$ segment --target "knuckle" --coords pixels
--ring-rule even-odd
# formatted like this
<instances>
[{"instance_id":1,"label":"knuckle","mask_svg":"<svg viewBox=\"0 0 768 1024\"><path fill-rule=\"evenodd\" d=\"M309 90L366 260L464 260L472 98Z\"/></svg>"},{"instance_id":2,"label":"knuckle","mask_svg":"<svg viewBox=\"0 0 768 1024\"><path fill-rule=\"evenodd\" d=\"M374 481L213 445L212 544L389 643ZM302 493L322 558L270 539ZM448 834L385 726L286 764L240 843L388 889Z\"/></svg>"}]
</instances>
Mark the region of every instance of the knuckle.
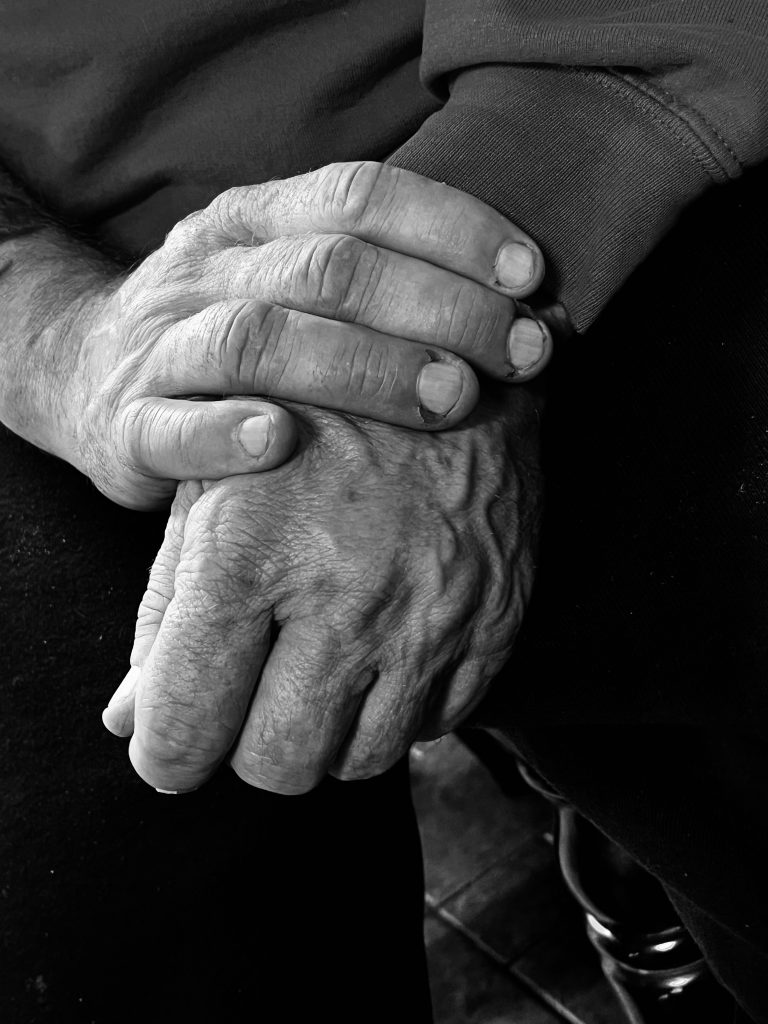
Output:
<instances>
[{"instance_id":1,"label":"knuckle","mask_svg":"<svg viewBox=\"0 0 768 1024\"><path fill-rule=\"evenodd\" d=\"M165 238L163 247L174 256L183 256L199 249L201 232L205 222L205 211L196 210L190 213L175 224L168 233Z\"/></svg>"},{"instance_id":2,"label":"knuckle","mask_svg":"<svg viewBox=\"0 0 768 1024\"><path fill-rule=\"evenodd\" d=\"M240 581L231 575L227 566L222 565L219 553L212 543L206 546L198 545L180 562L175 577L176 592L183 600L186 607L205 620L205 628L200 630L194 639L195 649L203 659L215 654L219 646L229 644L241 626L242 605L233 605L233 598L241 598Z\"/></svg>"},{"instance_id":3,"label":"knuckle","mask_svg":"<svg viewBox=\"0 0 768 1024\"><path fill-rule=\"evenodd\" d=\"M188 720L195 710L183 704L164 704L152 717L142 730L141 747L144 759L152 764L156 770L166 773L171 771L189 773L203 769L218 757L218 749L214 736L208 736L199 728L193 728Z\"/></svg>"},{"instance_id":4,"label":"knuckle","mask_svg":"<svg viewBox=\"0 0 768 1024\"><path fill-rule=\"evenodd\" d=\"M155 635L161 623L169 599L164 596L151 591L145 594L141 607L138 613L135 628L135 640L142 640Z\"/></svg>"},{"instance_id":5,"label":"knuckle","mask_svg":"<svg viewBox=\"0 0 768 1024\"><path fill-rule=\"evenodd\" d=\"M166 246L176 253L186 256L212 250L217 251L232 244L256 244L261 242L259 231L248 227L251 222L255 224L264 208L269 189L263 184L233 186L221 192L212 199L206 207L192 213L177 223L166 238Z\"/></svg>"},{"instance_id":6,"label":"knuckle","mask_svg":"<svg viewBox=\"0 0 768 1024\"><path fill-rule=\"evenodd\" d=\"M398 169L373 161L354 161L329 164L320 172L315 204L323 223L329 222L346 233L354 233L383 198L382 193L387 194L387 181L394 180L400 175Z\"/></svg>"},{"instance_id":7,"label":"knuckle","mask_svg":"<svg viewBox=\"0 0 768 1024\"><path fill-rule=\"evenodd\" d=\"M201 219L208 219L218 226L225 226L238 219L236 215L238 210L242 209L243 205L248 202L257 190L259 186L233 186L224 190L215 196L208 205L201 213Z\"/></svg>"},{"instance_id":8,"label":"knuckle","mask_svg":"<svg viewBox=\"0 0 768 1024\"><path fill-rule=\"evenodd\" d=\"M156 451L161 439L158 437L159 407L143 402L133 402L125 408L117 424L119 436L118 459L127 467L140 468L148 464L151 458L152 450Z\"/></svg>"},{"instance_id":9,"label":"knuckle","mask_svg":"<svg viewBox=\"0 0 768 1024\"><path fill-rule=\"evenodd\" d=\"M175 471L186 473L194 467L194 455L197 450L202 424L195 418L178 411L169 415L161 404L150 401L133 403L127 407L119 422L119 445L117 455L121 468L155 475L159 464L173 464Z\"/></svg>"},{"instance_id":10,"label":"knuckle","mask_svg":"<svg viewBox=\"0 0 768 1024\"><path fill-rule=\"evenodd\" d=\"M213 338L211 357L217 369L223 371L246 389L246 393L273 388L287 365L291 347L288 332L290 310L266 302L252 301L244 304L233 313L231 308L216 311L210 333Z\"/></svg>"},{"instance_id":11,"label":"knuckle","mask_svg":"<svg viewBox=\"0 0 768 1024\"><path fill-rule=\"evenodd\" d=\"M345 320L355 320L369 304L381 278L382 264L380 253L376 247L349 235L339 234L318 236L306 253L303 268L303 283L308 293L317 304L321 313Z\"/></svg>"},{"instance_id":12,"label":"knuckle","mask_svg":"<svg viewBox=\"0 0 768 1024\"><path fill-rule=\"evenodd\" d=\"M156 622L162 617L174 593L174 578L175 566L169 558L166 562L154 565L151 577L144 593L138 615L139 621Z\"/></svg>"},{"instance_id":13,"label":"knuckle","mask_svg":"<svg viewBox=\"0 0 768 1024\"><path fill-rule=\"evenodd\" d=\"M483 292L480 286L467 282L461 284L452 292L444 306L439 330L450 346L469 353L486 351L490 346L493 338L499 335L501 328L501 312ZM438 345L441 339L437 338Z\"/></svg>"},{"instance_id":14,"label":"knuckle","mask_svg":"<svg viewBox=\"0 0 768 1024\"><path fill-rule=\"evenodd\" d=\"M349 339L347 344L341 349L332 369L333 376L348 398L387 403L396 387L396 381L403 371L388 344L380 345L366 337L361 336Z\"/></svg>"}]
</instances>

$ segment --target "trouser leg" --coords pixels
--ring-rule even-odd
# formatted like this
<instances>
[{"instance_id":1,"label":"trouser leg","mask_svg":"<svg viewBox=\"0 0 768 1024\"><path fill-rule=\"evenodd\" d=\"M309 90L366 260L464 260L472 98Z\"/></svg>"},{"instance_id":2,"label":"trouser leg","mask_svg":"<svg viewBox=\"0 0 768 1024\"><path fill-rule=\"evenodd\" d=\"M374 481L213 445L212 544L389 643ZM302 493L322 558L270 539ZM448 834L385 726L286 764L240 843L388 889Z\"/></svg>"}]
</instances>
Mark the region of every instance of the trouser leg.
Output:
<instances>
[{"instance_id":1,"label":"trouser leg","mask_svg":"<svg viewBox=\"0 0 768 1024\"><path fill-rule=\"evenodd\" d=\"M690 211L587 336L562 347L548 372L549 394L542 441L548 489L537 583L513 658L477 719L506 730L526 758L565 798L661 880L720 978L756 1021L768 1021L768 345L768 239L760 216L768 173L764 168L736 186L715 190Z\"/></svg>"},{"instance_id":2,"label":"trouser leg","mask_svg":"<svg viewBox=\"0 0 768 1024\"><path fill-rule=\"evenodd\" d=\"M410 805L406 766L368 783L346 784L331 781L304 798L283 798L250 789L227 770L196 795L166 799L130 778L99 793L51 785L49 764L44 789L25 817L4 822L10 849L3 865L3 941L0 999L3 1024L30 1024L36 1020L61 1024L126 1024L141 1020L191 1022L313 1019L390 1021L407 1011L409 1021L430 1021L422 935L423 904L418 839ZM127 777L124 765L113 770Z\"/></svg>"},{"instance_id":3,"label":"trouser leg","mask_svg":"<svg viewBox=\"0 0 768 1024\"><path fill-rule=\"evenodd\" d=\"M419 841L404 763L382 778L360 783L327 782L305 797L285 798L251 789L225 767L196 793L180 797L160 796L138 779L128 763L126 744L105 733L99 712L125 671L137 606L162 533L163 517L126 512L100 498L85 479L0 430L0 460L5 478L0 501L0 1015L3 1024L130 1024L141 1021L240 1023L245 1020L430 1021L429 998L422 937L423 905Z\"/></svg>"},{"instance_id":4,"label":"trouser leg","mask_svg":"<svg viewBox=\"0 0 768 1024\"><path fill-rule=\"evenodd\" d=\"M768 822L768 806L764 796L764 781L768 773L768 745L745 735L679 728L564 727L510 730L509 738L529 763L576 808L660 880L720 981L731 991L754 1022L768 1022Z\"/></svg>"}]
</instances>

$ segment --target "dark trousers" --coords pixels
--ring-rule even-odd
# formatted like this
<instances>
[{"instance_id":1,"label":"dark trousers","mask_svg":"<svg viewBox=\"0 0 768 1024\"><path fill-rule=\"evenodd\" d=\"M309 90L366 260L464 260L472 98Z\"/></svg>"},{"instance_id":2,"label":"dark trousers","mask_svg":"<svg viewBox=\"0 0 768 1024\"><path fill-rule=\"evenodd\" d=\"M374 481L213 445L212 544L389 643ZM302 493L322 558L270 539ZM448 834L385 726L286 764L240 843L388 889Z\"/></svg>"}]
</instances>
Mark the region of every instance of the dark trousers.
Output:
<instances>
[{"instance_id":1,"label":"dark trousers","mask_svg":"<svg viewBox=\"0 0 768 1024\"><path fill-rule=\"evenodd\" d=\"M67 746L43 752L34 768L15 755L24 776L23 796L8 795L3 811L2 918L3 949L0 958L0 1019L6 1024L134 1024L139 1021L196 1024L327 1020L384 1024L401 1019L431 1021L422 932L423 896L418 835L410 802L406 766L364 785L344 785L332 780L307 797L284 799L248 788L228 769L190 799L163 798L127 773L123 749L116 758L96 736L84 771L83 757L71 758Z\"/></svg>"},{"instance_id":2,"label":"dark trousers","mask_svg":"<svg viewBox=\"0 0 768 1024\"><path fill-rule=\"evenodd\" d=\"M389 1022L407 1018L415 1023L431 1019L422 934L423 888L420 847L405 764L370 782L346 784L330 779L306 797L284 798L247 787L227 767L197 793L179 798L157 794L137 778L128 763L126 744L104 732L99 713L126 667L137 605L166 517L129 513L101 499L87 481L3 431L0 441L3 487L0 496L1 581L0 598L0 1022L6 1024L133 1024L138 1021L195 1024L327 1020Z\"/></svg>"},{"instance_id":3,"label":"dark trousers","mask_svg":"<svg viewBox=\"0 0 768 1024\"><path fill-rule=\"evenodd\" d=\"M768 239L761 211L768 177L763 167L737 185L714 190L687 213L587 336L562 348L551 372L543 443L548 489L537 590L513 658L483 716L506 728L515 744L550 783L665 883L671 898L718 974L755 1021L768 1022Z\"/></svg>"},{"instance_id":4,"label":"dark trousers","mask_svg":"<svg viewBox=\"0 0 768 1024\"><path fill-rule=\"evenodd\" d=\"M717 190L691 211L586 338L563 347L549 374L544 451L549 488L537 589L516 653L479 719L504 729L543 776L662 880L717 971L755 1021L768 1022L768 757L766 723L768 707L768 243L758 214L765 177L757 172L737 187ZM113 1024L140 1019L237 1021L260 1011L268 1021L330 1015L335 1019L395 1020L429 1018L420 930L421 894L418 842L403 769L367 783L328 783L306 798L284 799L249 790L225 769L196 795L177 799L157 795L132 776L122 743L103 733L98 713L125 671L137 603L162 532L163 518L113 508L71 471L6 434L2 436L0 640L0 929L0 1017L5 1024Z\"/></svg>"}]
</instances>

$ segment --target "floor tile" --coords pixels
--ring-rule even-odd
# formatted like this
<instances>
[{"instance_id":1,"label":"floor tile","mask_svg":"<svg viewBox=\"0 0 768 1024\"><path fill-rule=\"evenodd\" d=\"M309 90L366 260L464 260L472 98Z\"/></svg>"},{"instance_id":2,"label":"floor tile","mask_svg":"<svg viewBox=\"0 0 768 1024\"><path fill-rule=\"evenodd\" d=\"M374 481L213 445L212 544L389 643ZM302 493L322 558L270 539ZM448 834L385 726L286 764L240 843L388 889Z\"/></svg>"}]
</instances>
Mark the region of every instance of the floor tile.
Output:
<instances>
[{"instance_id":1,"label":"floor tile","mask_svg":"<svg viewBox=\"0 0 768 1024\"><path fill-rule=\"evenodd\" d=\"M434 744L420 745L412 761L415 799L424 844L428 910L425 925L436 1024L600 1024L625 1024L624 1016L599 967L596 953L586 938L582 913L560 878L549 833L552 822L549 806L541 797L512 785L506 796L474 756L453 736Z\"/></svg>"},{"instance_id":2,"label":"floor tile","mask_svg":"<svg viewBox=\"0 0 768 1024\"><path fill-rule=\"evenodd\" d=\"M625 1018L617 1000L600 969L597 954L586 937L583 921L578 915L573 915L559 927L553 929L514 964L515 971L545 991L587 1024L625 1024Z\"/></svg>"},{"instance_id":3,"label":"floor tile","mask_svg":"<svg viewBox=\"0 0 768 1024\"><path fill-rule=\"evenodd\" d=\"M511 978L506 971L480 952L464 936L429 914L425 922L425 938L428 954L435 1024L562 1024L561 1019Z\"/></svg>"},{"instance_id":4,"label":"floor tile","mask_svg":"<svg viewBox=\"0 0 768 1024\"><path fill-rule=\"evenodd\" d=\"M554 928L570 918L581 916L560 878L552 847L537 835L525 841L510 854L501 859L456 895L443 902L442 907L504 960L514 960Z\"/></svg>"},{"instance_id":5,"label":"floor tile","mask_svg":"<svg viewBox=\"0 0 768 1024\"><path fill-rule=\"evenodd\" d=\"M505 855L510 853L531 837L549 826L552 817L548 805L536 794L525 789L510 797L503 794L488 772L456 737L449 736L435 743L418 745L412 759L413 792L424 848L427 893L438 903L469 883Z\"/></svg>"}]
</instances>

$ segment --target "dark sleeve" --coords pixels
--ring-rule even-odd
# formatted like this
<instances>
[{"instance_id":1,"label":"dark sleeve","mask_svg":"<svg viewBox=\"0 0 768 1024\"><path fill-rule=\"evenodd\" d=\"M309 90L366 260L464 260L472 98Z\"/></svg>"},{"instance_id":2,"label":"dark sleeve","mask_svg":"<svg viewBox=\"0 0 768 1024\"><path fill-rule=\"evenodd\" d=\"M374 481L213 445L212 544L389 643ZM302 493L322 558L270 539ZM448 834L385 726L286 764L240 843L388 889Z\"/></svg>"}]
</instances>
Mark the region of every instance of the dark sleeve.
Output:
<instances>
[{"instance_id":1,"label":"dark sleeve","mask_svg":"<svg viewBox=\"0 0 768 1024\"><path fill-rule=\"evenodd\" d=\"M539 241L547 255L554 289L580 330L587 328L611 297L672 224L679 210L712 184L728 181L768 156L768 4L763 0L474 0L427 0L421 73L425 86L447 102L390 158L392 162L470 192L506 214ZM713 237L712 260L723 258Z\"/></svg>"}]
</instances>

